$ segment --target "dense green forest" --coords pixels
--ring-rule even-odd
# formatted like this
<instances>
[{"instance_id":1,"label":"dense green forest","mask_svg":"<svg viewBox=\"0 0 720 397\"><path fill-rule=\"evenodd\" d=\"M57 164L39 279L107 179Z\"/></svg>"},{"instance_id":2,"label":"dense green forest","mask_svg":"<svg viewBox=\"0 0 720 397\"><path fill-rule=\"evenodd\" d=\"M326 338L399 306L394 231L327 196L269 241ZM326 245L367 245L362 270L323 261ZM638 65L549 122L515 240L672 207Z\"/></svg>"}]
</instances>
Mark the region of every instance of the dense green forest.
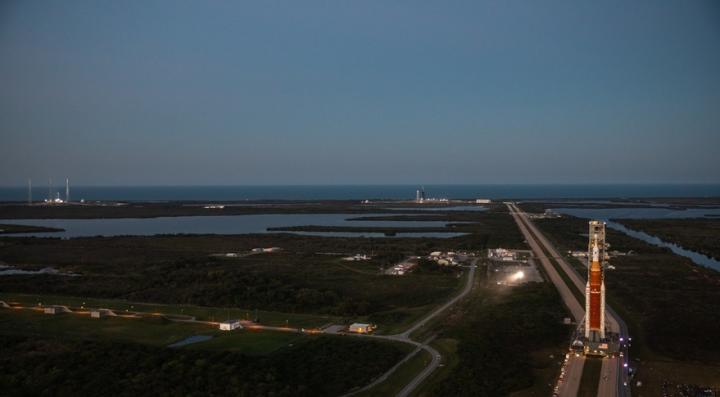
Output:
<instances>
[{"instance_id":1,"label":"dense green forest","mask_svg":"<svg viewBox=\"0 0 720 397\"><path fill-rule=\"evenodd\" d=\"M426 254L437 249L442 251L468 249L478 251L491 246L522 246L522 239L510 215L498 208L492 211L477 213L434 214L434 218L467 219L475 222L464 226L471 234L454 238L334 238L277 234L233 235L168 235L147 237L131 236L62 239L13 237L0 239L0 261L26 268L53 266L62 271L77 273L80 277L34 276L14 276L0 279L0 291L120 299L135 301L203 305L351 316L364 315L432 304L447 297L457 286L458 280L452 272L420 272L407 277L395 277L382 275L380 271L410 255ZM241 252L268 246L282 247L282 252L233 258L223 258L210 255L225 252ZM358 263L343 263L339 259L342 254L368 253L373 255L373 261Z\"/></svg>"},{"instance_id":2,"label":"dense green forest","mask_svg":"<svg viewBox=\"0 0 720 397\"><path fill-rule=\"evenodd\" d=\"M386 342L337 337L322 337L267 356L251 356L230 352L214 352L164 348L100 341L85 341L2 336L0 341L0 388L2 396L285 396L337 396L354 387L366 384L389 368L406 353L394 345Z\"/></svg>"},{"instance_id":3,"label":"dense green forest","mask_svg":"<svg viewBox=\"0 0 720 397\"><path fill-rule=\"evenodd\" d=\"M651 235L656 236L665 241L677 244L687 249L705 254L707 256L720 260L720 219L713 219L701 218L699 219L622 219L617 221L632 229L643 231Z\"/></svg>"},{"instance_id":4,"label":"dense green forest","mask_svg":"<svg viewBox=\"0 0 720 397\"><path fill-rule=\"evenodd\" d=\"M561 323L566 312L557 292L550 283L532 283L510 289L491 289L482 302L466 302L461 320L449 326L442 332L441 337L459 340L458 350L459 363L447 377L426 394L434 396L502 396L533 385L533 366L535 362L531 355L534 351L555 347L569 338L569 328ZM554 365L548 362L543 365Z\"/></svg>"}]
</instances>

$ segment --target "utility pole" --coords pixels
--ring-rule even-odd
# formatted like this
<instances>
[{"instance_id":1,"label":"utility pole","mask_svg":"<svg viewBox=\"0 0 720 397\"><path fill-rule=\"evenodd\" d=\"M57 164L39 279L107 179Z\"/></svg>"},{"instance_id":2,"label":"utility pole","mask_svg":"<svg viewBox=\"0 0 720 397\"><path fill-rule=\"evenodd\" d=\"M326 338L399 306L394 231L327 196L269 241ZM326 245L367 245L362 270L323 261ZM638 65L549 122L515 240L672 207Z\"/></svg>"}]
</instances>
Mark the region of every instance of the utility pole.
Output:
<instances>
[{"instance_id":1,"label":"utility pole","mask_svg":"<svg viewBox=\"0 0 720 397\"><path fill-rule=\"evenodd\" d=\"M69 182L69 178L66 178L66 185L65 200L66 204L69 203L70 199L70 193Z\"/></svg>"},{"instance_id":2,"label":"utility pole","mask_svg":"<svg viewBox=\"0 0 720 397\"><path fill-rule=\"evenodd\" d=\"M32 205L32 183L31 179L28 179L28 205Z\"/></svg>"}]
</instances>

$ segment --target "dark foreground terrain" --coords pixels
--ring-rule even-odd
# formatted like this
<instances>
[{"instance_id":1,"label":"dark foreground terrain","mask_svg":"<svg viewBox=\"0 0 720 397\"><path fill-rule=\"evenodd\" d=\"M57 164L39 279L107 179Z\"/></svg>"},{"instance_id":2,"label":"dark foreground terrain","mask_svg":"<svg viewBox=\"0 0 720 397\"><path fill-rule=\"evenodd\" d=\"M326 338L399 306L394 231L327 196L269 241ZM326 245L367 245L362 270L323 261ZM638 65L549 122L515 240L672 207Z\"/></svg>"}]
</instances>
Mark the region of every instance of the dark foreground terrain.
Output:
<instances>
[{"instance_id":1,"label":"dark foreground terrain","mask_svg":"<svg viewBox=\"0 0 720 397\"><path fill-rule=\"evenodd\" d=\"M457 352L457 361L443 373L438 374L431 383L422 389L421 396L501 396L523 391L529 395L551 395L552 389L547 383L553 383L565 350L570 331L569 327L561 323L566 312L557 292L550 283L532 283L516 287L487 285L481 280L481 285L472 297L454 311L440 328L439 342L446 345L451 341Z\"/></svg>"},{"instance_id":2,"label":"dark foreground terrain","mask_svg":"<svg viewBox=\"0 0 720 397\"><path fill-rule=\"evenodd\" d=\"M337 396L354 387L363 385L398 361L405 353L394 345L383 342L337 337L314 338L298 346L265 356L251 356L233 352L215 352L181 349L172 349L128 343L119 343L100 340L77 340L52 337L28 337L3 335L0 339L0 389L3 396L51 395L56 396L180 396Z\"/></svg>"}]
</instances>

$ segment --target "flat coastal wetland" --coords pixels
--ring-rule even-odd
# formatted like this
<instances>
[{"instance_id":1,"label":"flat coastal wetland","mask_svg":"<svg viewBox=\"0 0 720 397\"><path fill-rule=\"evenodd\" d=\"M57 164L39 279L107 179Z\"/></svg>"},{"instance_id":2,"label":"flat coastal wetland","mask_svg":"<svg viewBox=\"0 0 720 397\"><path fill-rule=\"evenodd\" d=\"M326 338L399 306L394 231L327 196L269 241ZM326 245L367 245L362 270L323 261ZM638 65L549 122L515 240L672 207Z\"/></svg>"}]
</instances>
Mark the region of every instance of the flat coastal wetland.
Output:
<instances>
[{"instance_id":1,"label":"flat coastal wetland","mask_svg":"<svg viewBox=\"0 0 720 397\"><path fill-rule=\"evenodd\" d=\"M77 395L110 394L146 395L158 390L190 395L195 390L208 390L217 395L338 395L364 387L408 355L413 346L403 343L317 333L328 324L373 323L379 336L400 333L459 292L467 279L467 266L440 266L424 259L406 276L391 276L385 271L400 262L435 251L468 252L478 267L471 293L411 336L418 341L434 338L430 343L443 357L443 364L413 393L424 396L463 395L548 395L572 330L561 323L567 312L552 284L542 282L513 287L495 285L487 275L487 248L528 249L523 237L503 203L477 205L464 202L419 205L411 202L329 201L273 201L212 203L187 202L52 206L0 204L1 234L0 266L25 272L0 275L0 300L22 309L0 309L0 333L5 354L0 360L0 385L12 395L76 389ZM610 259L616 269L607 273L608 300L628 323L634 338L631 353L645 392L655 392L664 378L709 385L718 378L720 344L707 329L720 329L720 277L718 272L611 229L607 237L614 250L634 253ZM60 230L64 220L121 221L163 219L262 216L303 215L303 223L267 226L250 233L227 233L225 229L142 235L116 233L106 236L60 237L61 231L24 221L54 221ZM716 255L717 218L673 220L621 220L624 224L709 255ZM565 216L534 221L562 251L587 249L587 220ZM427 352L411 356L390 378L360 395L395 394L429 362ZM220 332L216 322L234 318L269 328ZM90 308L109 308L120 316L94 319L82 313ZM92 380L76 368L79 362L105 368ZM534 202L521 205L529 212L541 213L559 205ZM41 307L64 304L76 313L42 314ZM198 342L171 348L167 346L199 335ZM681 200L670 204L677 209L700 204ZM585 205L625 206L628 202L586 203ZM654 207L656 202L633 202L634 207ZM344 257L365 254L366 260L347 261ZM333 213L341 223L322 222ZM574 260L573 264L583 274L583 264ZM108 354L118 359L106 366ZM296 234L308 232L332 233L328 235ZM266 253L253 249L274 247ZM38 272L51 267L55 273ZM28 224L12 224L13 218Z\"/></svg>"}]
</instances>

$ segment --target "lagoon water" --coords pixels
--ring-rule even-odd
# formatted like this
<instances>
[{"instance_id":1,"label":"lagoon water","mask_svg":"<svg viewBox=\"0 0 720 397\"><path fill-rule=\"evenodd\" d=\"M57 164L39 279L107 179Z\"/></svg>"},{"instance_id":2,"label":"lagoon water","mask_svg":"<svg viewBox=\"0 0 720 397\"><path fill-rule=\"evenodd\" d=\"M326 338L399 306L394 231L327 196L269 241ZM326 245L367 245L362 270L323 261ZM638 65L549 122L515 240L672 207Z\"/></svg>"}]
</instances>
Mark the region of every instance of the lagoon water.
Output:
<instances>
[{"instance_id":1,"label":"lagoon water","mask_svg":"<svg viewBox=\"0 0 720 397\"><path fill-rule=\"evenodd\" d=\"M650 235L644 232L630 229L619 223L610 221L606 225L609 227L622 232L630 236L644 241L657 246L668 248L675 254L689 258L695 263L704 266L720 271L720 261L719 261L697 252L685 249L678 245L673 243L666 242L655 236Z\"/></svg>"},{"instance_id":2,"label":"lagoon water","mask_svg":"<svg viewBox=\"0 0 720 397\"><path fill-rule=\"evenodd\" d=\"M680 210L665 208L557 208L553 211L560 213L588 219L597 219L607 222L607 226L653 245L667 248L676 254L691 259L694 263L720 271L720 261L697 252L685 249L676 244L664 241L659 238L640 231L630 229L619 223L610 220L613 219L673 219L692 218L715 217L720 216L720 208L696 208Z\"/></svg>"},{"instance_id":3,"label":"lagoon water","mask_svg":"<svg viewBox=\"0 0 720 397\"><path fill-rule=\"evenodd\" d=\"M701 218L711 216L720 216L720 208L693 208L683 209L661 208L644 208L628 207L626 208L554 208L553 211L560 213L583 218L604 220L615 219L672 219L695 218Z\"/></svg>"},{"instance_id":4,"label":"lagoon water","mask_svg":"<svg viewBox=\"0 0 720 397\"><path fill-rule=\"evenodd\" d=\"M196 343L207 341L212 339L214 337L210 335L193 335L195 336L190 336L184 339L169 345L167 346L172 348L175 347L180 347L191 344Z\"/></svg>"},{"instance_id":5,"label":"lagoon water","mask_svg":"<svg viewBox=\"0 0 720 397\"><path fill-rule=\"evenodd\" d=\"M42 226L65 229L63 232L6 234L10 236L61 237L65 238L76 237L134 235L179 234L234 234L267 233L267 228L310 225L373 227L443 227L448 223L444 221L348 221L349 218L357 217L359 214L264 214L260 215L214 216L196 216L149 218L89 219L38 219L0 220L1 223ZM374 236L385 237L380 233L302 232L307 235L342 236ZM458 233L398 233L398 237L451 237L459 235ZM379 216L388 214L361 214L365 216Z\"/></svg>"}]
</instances>

